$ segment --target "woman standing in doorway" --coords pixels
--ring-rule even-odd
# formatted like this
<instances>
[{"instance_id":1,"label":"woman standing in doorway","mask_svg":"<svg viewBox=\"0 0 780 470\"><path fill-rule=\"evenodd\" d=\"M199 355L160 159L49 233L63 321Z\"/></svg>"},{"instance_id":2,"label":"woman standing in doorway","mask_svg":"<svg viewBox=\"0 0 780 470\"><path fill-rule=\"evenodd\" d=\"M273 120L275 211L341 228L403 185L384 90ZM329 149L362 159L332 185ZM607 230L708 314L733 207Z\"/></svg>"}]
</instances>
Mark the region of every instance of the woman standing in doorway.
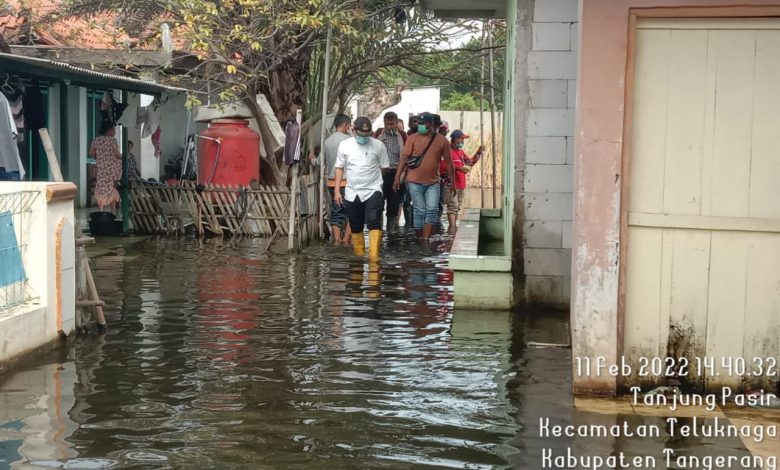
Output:
<instances>
[{"instance_id":1,"label":"woman standing in doorway","mask_svg":"<svg viewBox=\"0 0 780 470\"><path fill-rule=\"evenodd\" d=\"M114 207L121 199L116 185L121 181L122 173L122 163L121 154L115 136L115 129L114 124L105 120L101 125L100 136L96 137L92 143L89 155L96 159L97 175L94 197L102 212L107 206L111 212L115 212Z\"/></svg>"}]
</instances>

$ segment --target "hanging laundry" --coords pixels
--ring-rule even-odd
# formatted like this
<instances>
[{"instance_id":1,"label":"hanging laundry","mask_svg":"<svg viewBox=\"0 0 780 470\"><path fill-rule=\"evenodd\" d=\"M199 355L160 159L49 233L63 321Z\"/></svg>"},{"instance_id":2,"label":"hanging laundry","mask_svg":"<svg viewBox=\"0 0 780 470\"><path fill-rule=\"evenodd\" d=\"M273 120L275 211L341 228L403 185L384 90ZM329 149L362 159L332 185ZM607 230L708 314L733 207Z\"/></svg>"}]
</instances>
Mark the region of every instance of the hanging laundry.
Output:
<instances>
[{"instance_id":1,"label":"hanging laundry","mask_svg":"<svg viewBox=\"0 0 780 470\"><path fill-rule=\"evenodd\" d=\"M13 121L18 133L17 141L20 145L24 142L25 130L25 125L23 101L23 91L21 86L9 85L3 88L3 91L12 111Z\"/></svg>"},{"instance_id":2,"label":"hanging laundry","mask_svg":"<svg viewBox=\"0 0 780 470\"><path fill-rule=\"evenodd\" d=\"M161 134L161 130L159 126L158 126L156 131L152 134L151 139L154 146L155 150L154 154L156 158L160 158L161 156L161 148L160 144Z\"/></svg>"},{"instance_id":3,"label":"hanging laundry","mask_svg":"<svg viewBox=\"0 0 780 470\"><path fill-rule=\"evenodd\" d=\"M142 137L145 138L149 137L159 128L161 120L161 106L159 98L155 98L153 102L145 108L147 116L143 131Z\"/></svg>"},{"instance_id":4,"label":"hanging laundry","mask_svg":"<svg viewBox=\"0 0 780 470\"><path fill-rule=\"evenodd\" d=\"M292 165L300 160L301 147L300 138L300 127L297 121L292 120L288 122L285 128L284 164L288 165Z\"/></svg>"},{"instance_id":5,"label":"hanging laundry","mask_svg":"<svg viewBox=\"0 0 780 470\"><path fill-rule=\"evenodd\" d=\"M42 128L46 127L46 120L44 111L43 98L37 81L35 81L32 86L26 87L23 100L24 118L25 128L28 130L37 131Z\"/></svg>"},{"instance_id":6,"label":"hanging laundry","mask_svg":"<svg viewBox=\"0 0 780 470\"><path fill-rule=\"evenodd\" d=\"M119 119L118 118L117 124L127 128L136 128L137 124L139 107L137 106L130 106L128 105Z\"/></svg>"},{"instance_id":7,"label":"hanging laundry","mask_svg":"<svg viewBox=\"0 0 780 470\"><path fill-rule=\"evenodd\" d=\"M20 158L17 142L18 133L10 104L4 95L0 92L0 173L3 173L7 179L23 179L25 175L25 171Z\"/></svg>"},{"instance_id":8,"label":"hanging laundry","mask_svg":"<svg viewBox=\"0 0 780 470\"><path fill-rule=\"evenodd\" d=\"M112 92L104 92L101 102L100 109L101 109L102 119L113 123L118 123L128 105L129 104L117 102L114 98Z\"/></svg>"},{"instance_id":9,"label":"hanging laundry","mask_svg":"<svg viewBox=\"0 0 780 470\"><path fill-rule=\"evenodd\" d=\"M145 128L148 118L148 107L144 106L138 108L136 118L135 128L140 130Z\"/></svg>"}]
</instances>

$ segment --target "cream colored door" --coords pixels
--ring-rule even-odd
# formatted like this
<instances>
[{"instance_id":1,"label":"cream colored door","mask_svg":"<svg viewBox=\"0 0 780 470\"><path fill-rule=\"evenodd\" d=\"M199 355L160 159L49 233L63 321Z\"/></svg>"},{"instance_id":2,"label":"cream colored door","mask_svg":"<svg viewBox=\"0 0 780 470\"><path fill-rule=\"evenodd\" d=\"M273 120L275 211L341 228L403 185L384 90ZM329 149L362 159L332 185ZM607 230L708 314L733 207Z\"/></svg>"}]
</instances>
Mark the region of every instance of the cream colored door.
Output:
<instances>
[{"instance_id":1,"label":"cream colored door","mask_svg":"<svg viewBox=\"0 0 780 470\"><path fill-rule=\"evenodd\" d=\"M642 357L687 357L691 362L690 379L706 380L707 388L741 384L740 361L745 360L748 371L761 359L770 363L780 355L780 19L640 20L636 39L631 152L628 157L629 185L624 330L624 352L637 365ZM714 357L717 371L697 378L696 358ZM778 379L751 377L749 381L771 386Z\"/></svg>"}]
</instances>

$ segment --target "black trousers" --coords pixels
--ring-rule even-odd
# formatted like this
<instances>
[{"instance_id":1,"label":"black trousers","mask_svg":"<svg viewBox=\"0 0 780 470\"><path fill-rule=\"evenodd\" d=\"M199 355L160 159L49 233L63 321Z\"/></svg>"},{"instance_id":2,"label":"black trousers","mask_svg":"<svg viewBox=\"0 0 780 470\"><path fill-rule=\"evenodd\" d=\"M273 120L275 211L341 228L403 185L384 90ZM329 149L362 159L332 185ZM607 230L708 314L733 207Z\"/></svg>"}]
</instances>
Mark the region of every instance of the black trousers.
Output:
<instances>
[{"instance_id":1,"label":"black trousers","mask_svg":"<svg viewBox=\"0 0 780 470\"><path fill-rule=\"evenodd\" d=\"M383 194L387 204L387 209L386 209L388 221L393 220L398 216L401 208L404 201L403 198L405 191L405 185L402 184L397 192L393 189L393 185L397 171L396 169L390 169L383 172Z\"/></svg>"},{"instance_id":2,"label":"black trousers","mask_svg":"<svg viewBox=\"0 0 780 470\"><path fill-rule=\"evenodd\" d=\"M363 232L365 226L367 225L369 230L382 230L382 221L384 202L383 194L377 190L370 198L365 201L361 201L359 196L352 202L344 200L347 216L351 229L354 234L358 234Z\"/></svg>"}]
</instances>

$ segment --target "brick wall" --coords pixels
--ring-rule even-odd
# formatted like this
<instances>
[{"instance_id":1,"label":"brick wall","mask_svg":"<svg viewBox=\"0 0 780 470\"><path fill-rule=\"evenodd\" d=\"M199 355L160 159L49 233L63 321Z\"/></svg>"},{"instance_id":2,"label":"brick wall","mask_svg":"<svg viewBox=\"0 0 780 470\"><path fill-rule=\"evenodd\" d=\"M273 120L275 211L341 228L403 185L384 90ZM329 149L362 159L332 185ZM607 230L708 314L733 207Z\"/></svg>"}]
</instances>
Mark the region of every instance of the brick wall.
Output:
<instances>
[{"instance_id":1,"label":"brick wall","mask_svg":"<svg viewBox=\"0 0 780 470\"><path fill-rule=\"evenodd\" d=\"M533 40L528 59L528 89L530 102L527 110L517 110L527 116L525 148L525 174L524 181L525 219L523 225L524 273L526 277L526 299L531 302L568 304L570 300L571 268L571 240L573 213L573 158L578 38L578 0L536 0L533 15L532 34Z\"/></svg>"}]
</instances>

